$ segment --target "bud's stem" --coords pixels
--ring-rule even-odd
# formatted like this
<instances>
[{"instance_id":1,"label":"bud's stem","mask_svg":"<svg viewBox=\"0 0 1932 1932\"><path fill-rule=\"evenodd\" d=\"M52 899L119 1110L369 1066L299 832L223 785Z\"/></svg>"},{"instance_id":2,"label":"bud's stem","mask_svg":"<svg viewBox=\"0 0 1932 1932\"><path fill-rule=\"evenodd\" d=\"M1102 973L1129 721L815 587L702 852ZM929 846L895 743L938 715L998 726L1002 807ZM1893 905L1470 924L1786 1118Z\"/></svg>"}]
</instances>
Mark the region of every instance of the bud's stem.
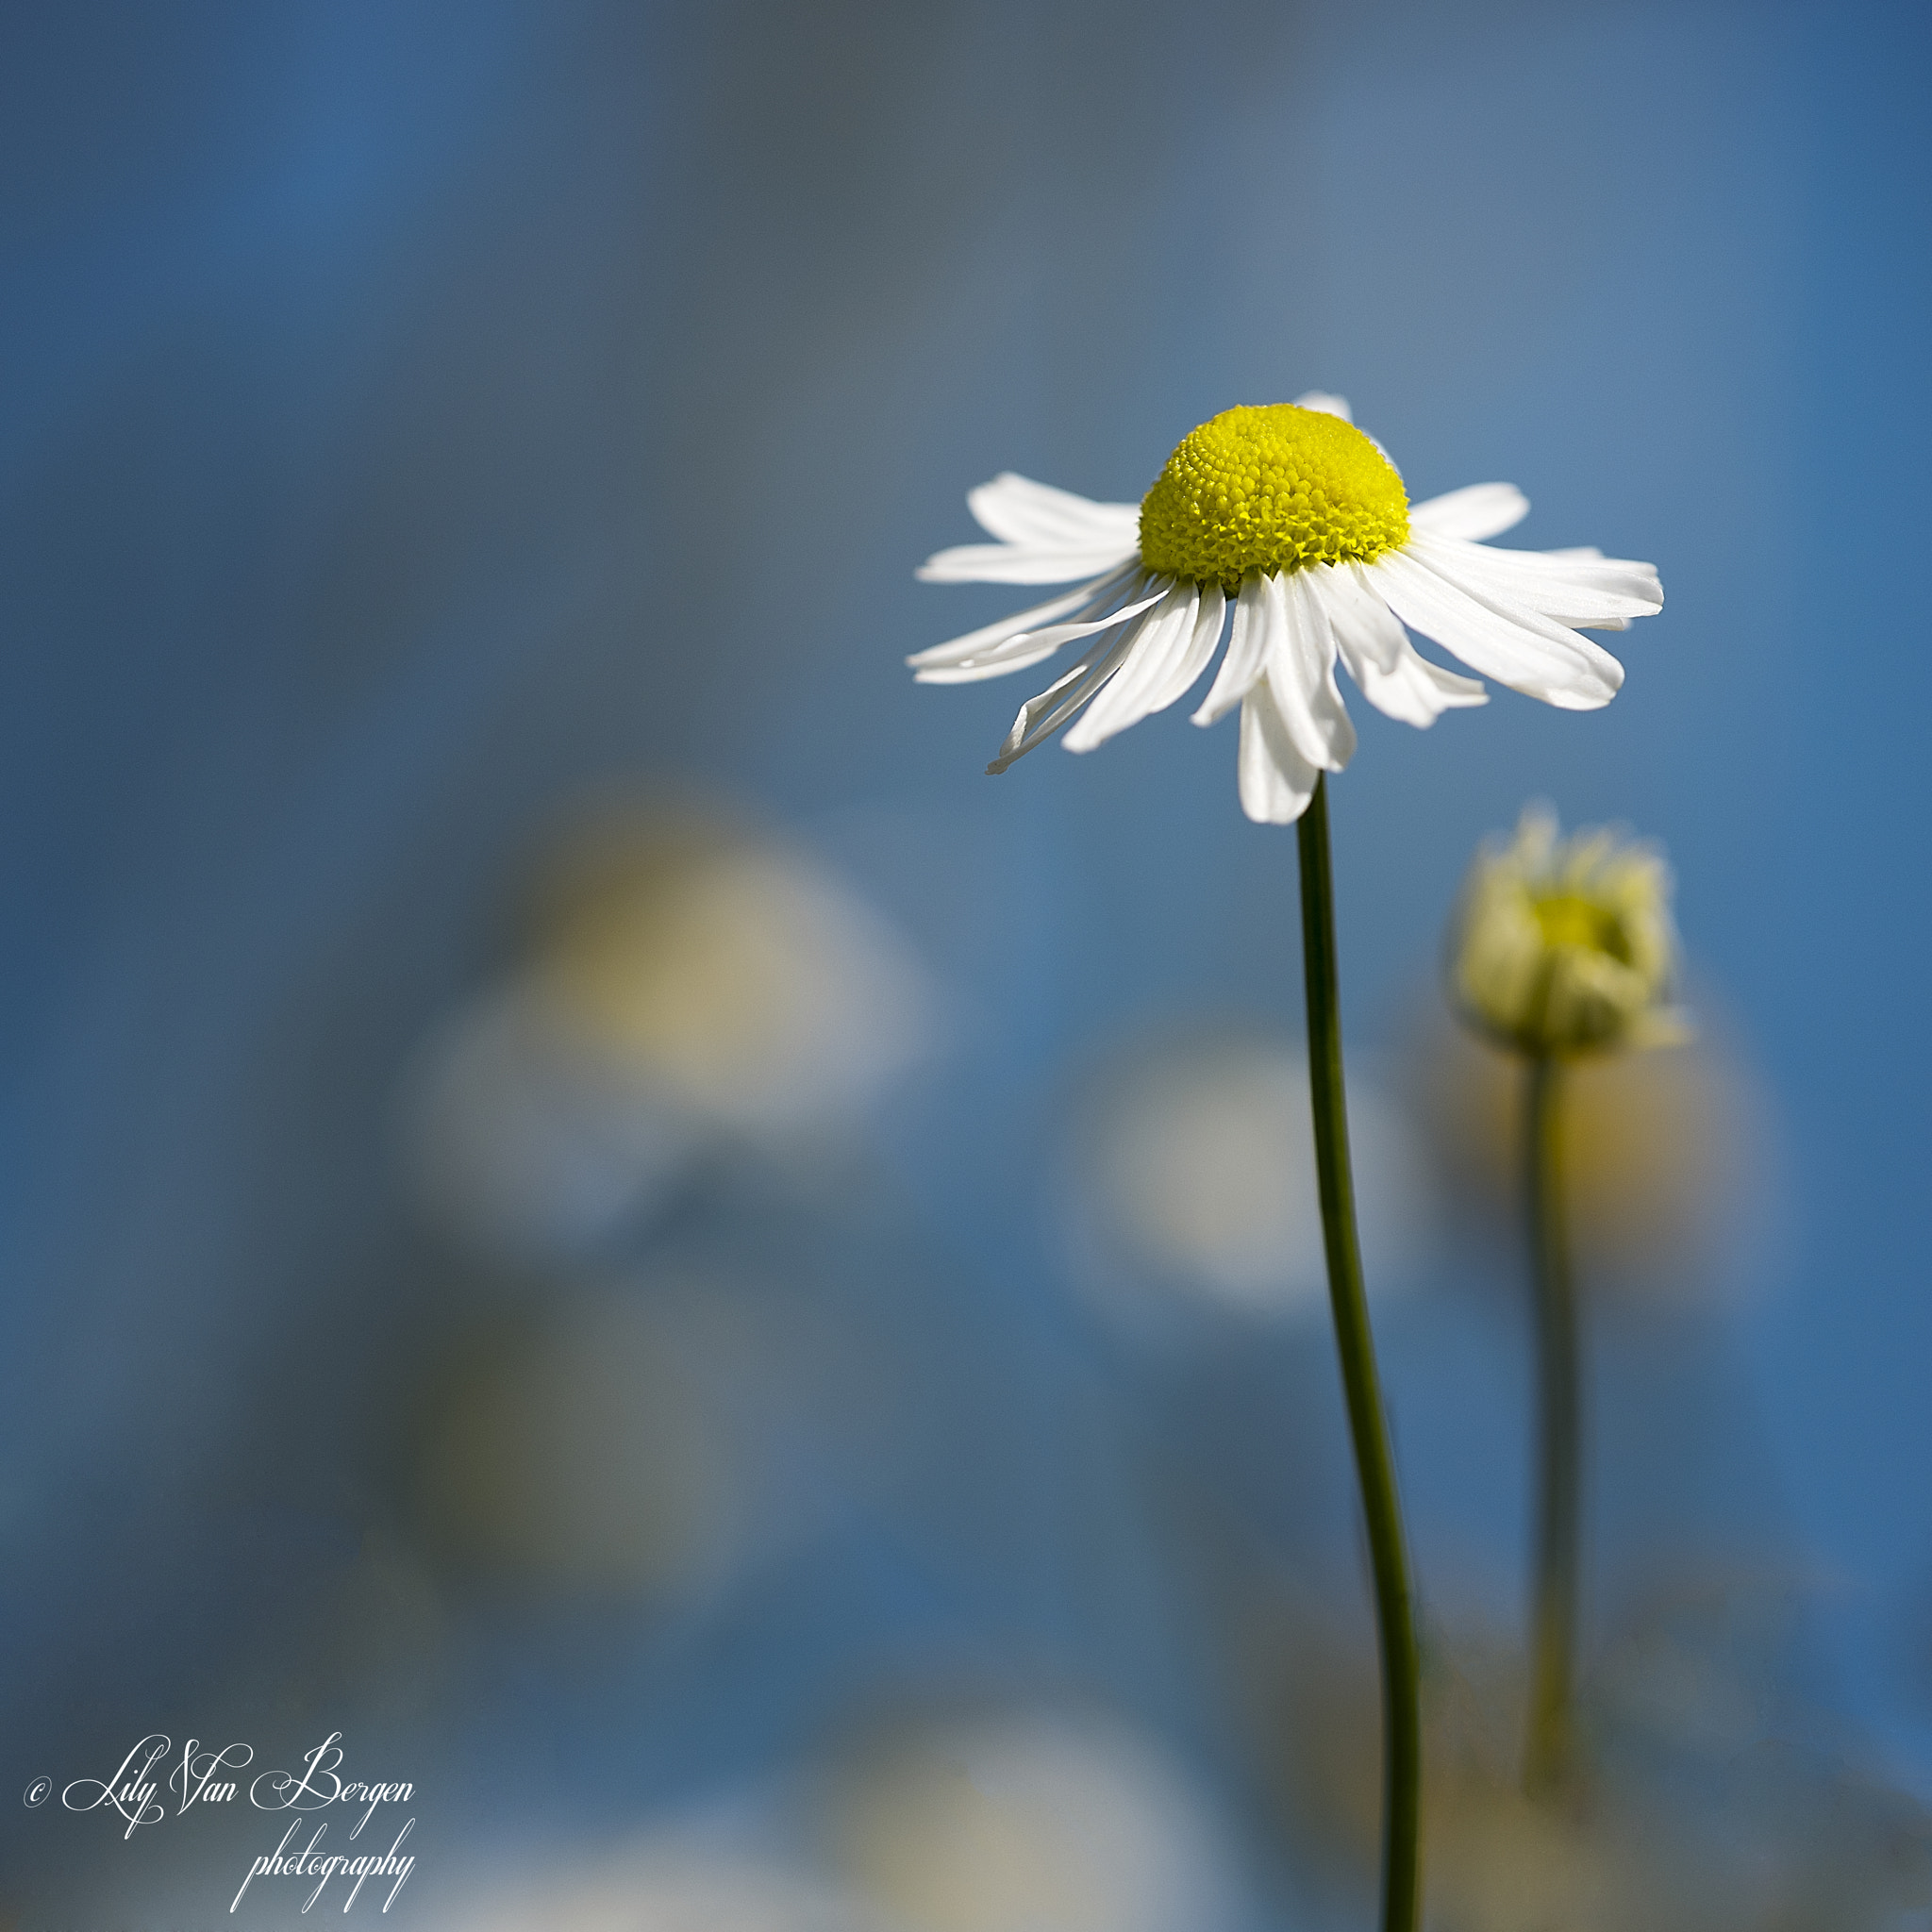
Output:
<instances>
[{"instance_id":1,"label":"bud's stem","mask_svg":"<svg viewBox=\"0 0 1932 1932\"><path fill-rule=\"evenodd\" d=\"M1540 1390L1540 1476L1532 1658L1524 1764L1524 1789L1531 1794L1549 1793L1562 1785L1570 1769L1573 1670L1577 1619L1581 1455L1579 1336L1562 1197L1560 1060L1548 1053L1532 1058L1527 1066L1524 1145L1526 1208L1534 1290Z\"/></svg>"},{"instance_id":2,"label":"bud's stem","mask_svg":"<svg viewBox=\"0 0 1932 1932\"><path fill-rule=\"evenodd\" d=\"M1419 1923L1421 1757L1420 1677L1407 1558L1363 1283L1355 1215L1344 1095L1325 779L1318 776L1311 802L1298 824L1309 1071L1320 1200L1331 1298L1351 1431L1372 1557L1383 1679L1385 1818L1382 1922L1385 1932L1414 1932Z\"/></svg>"}]
</instances>

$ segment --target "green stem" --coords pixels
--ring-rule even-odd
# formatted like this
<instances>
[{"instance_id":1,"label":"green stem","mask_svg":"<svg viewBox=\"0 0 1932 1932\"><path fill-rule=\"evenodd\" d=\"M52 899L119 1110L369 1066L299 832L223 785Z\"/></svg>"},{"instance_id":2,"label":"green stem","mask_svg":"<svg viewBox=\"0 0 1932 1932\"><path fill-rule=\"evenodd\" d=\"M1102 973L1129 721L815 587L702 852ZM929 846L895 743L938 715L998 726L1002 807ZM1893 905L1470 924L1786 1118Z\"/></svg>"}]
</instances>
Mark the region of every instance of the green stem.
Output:
<instances>
[{"instance_id":1,"label":"green stem","mask_svg":"<svg viewBox=\"0 0 1932 1932\"><path fill-rule=\"evenodd\" d=\"M1362 1276L1350 1167L1340 1024L1337 960L1325 779L1318 777L1311 802L1298 824L1309 1070L1320 1201L1332 1306L1351 1431L1371 1553L1382 1665L1385 1792L1382 1923L1385 1932L1415 1932L1419 1922L1421 1759L1420 1673L1407 1552Z\"/></svg>"},{"instance_id":2,"label":"green stem","mask_svg":"<svg viewBox=\"0 0 1932 1932\"><path fill-rule=\"evenodd\" d=\"M1578 1594L1581 1452L1579 1334L1563 1207L1560 1061L1547 1053L1531 1059L1527 1071L1524 1144L1525 1194L1534 1288L1540 1389L1540 1464L1535 1594L1532 1620L1532 1659L1524 1764L1524 1789L1532 1794L1552 1792L1565 1781L1570 1763L1573 1682Z\"/></svg>"}]
</instances>

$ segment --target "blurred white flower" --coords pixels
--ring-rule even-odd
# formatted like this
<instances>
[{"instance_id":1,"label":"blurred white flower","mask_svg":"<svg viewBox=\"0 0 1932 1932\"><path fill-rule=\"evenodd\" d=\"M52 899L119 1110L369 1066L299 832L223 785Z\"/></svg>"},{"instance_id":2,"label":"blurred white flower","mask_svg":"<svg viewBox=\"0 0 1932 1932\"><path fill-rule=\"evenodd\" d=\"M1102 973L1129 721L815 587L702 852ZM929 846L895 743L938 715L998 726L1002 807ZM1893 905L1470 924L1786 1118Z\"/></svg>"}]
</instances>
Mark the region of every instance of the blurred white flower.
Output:
<instances>
[{"instance_id":1,"label":"blurred white flower","mask_svg":"<svg viewBox=\"0 0 1932 1932\"><path fill-rule=\"evenodd\" d=\"M835 1832L840 1863L852 1889L902 1932L1209 1932L1225 1921L1231 1890L1224 1852L1194 1790L1159 1751L1125 1727L1097 1717L1020 1710L911 1727L861 1760L836 1793Z\"/></svg>"},{"instance_id":2,"label":"blurred white flower","mask_svg":"<svg viewBox=\"0 0 1932 1932\"><path fill-rule=\"evenodd\" d=\"M925 1044L930 989L904 944L868 905L801 852L700 826L647 821L620 822L578 841L553 873L532 972L533 985L585 1039L711 1124L748 1136L806 1133L865 1108Z\"/></svg>"},{"instance_id":3,"label":"blurred white flower","mask_svg":"<svg viewBox=\"0 0 1932 1932\"><path fill-rule=\"evenodd\" d=\"M1104 1081L1078 1126L1076 1209L1087 1280L1099 1299L1128 1316L1144 1310L1152 1297L1180 1295L1222 1311L1251 1317L1290 1316L1325 1307L1326 1287L1306 1057L1268 1036L1228 1033L1166 1044L1140 1056ZM1351 1073L1348 1100L1366 1273L1372 1289L1380 1292L1413 1274L1434 1241L1436 1197L1427 1161L1403 1110L1358 1069Z\"/></svg>"},{"instance_id":4,"label":"blurred white flower","mask_svg":"<svg viewBox=\"0 0 1932 1932\"><path fill-rule=\"evenodd\" d=\"M928 1045L934 1006L928 980L903 941L868 906L807 857L703 820L663 815L616 818L579 835L549 871L527 958L445 1024L424 1051L410 1081L408 1110L414 1165L425 1199L446 1226L484 1250L527 1259L582 1252L660 1200L705 1150L727 1141L788 1158L836 1143Z\"/></svg>"},{"instance_id":5,"label":"blurred white flower","mask_svg":"<svg viewBox=\"0 0 1932 1932\"><path fill-rule=\"evenodd\" d=\"M500 1872L487 1889L459 1900L456 1910L440 1913L429 1922L431 1932L887 1932L855 1902L820 1879L774 1859L697 1847L666 1839L648 1840L612 1852L545 1859Z\"/></svg>"},{"instance_id":6,"label":"blurred white flower","mask_svg":"<svg viewBox=\"0 0 1932 1932\"><path fill-rule=\"evenodd\" d=\"M1378 709L1421 727L1449 708L1486 702L1482 685L1426 662L1409 643L1405 625L1437 641L1482 674L1558 708L1587 710L1607 704L1623 681L1622 665L1578 628L1618 629L1662 606L1656 569L1585 550L1534 553L1485 545L1525 515L1528 502L1509 484L1478 484L1411 507L1399 474L1338 397L1312 391L1292 404L1229 408L1185 437L1141 505L1098 503L1006 473L969 493L969 508L997 541L939 552L919 572L927 581L1046 584L1087 578L1076 590L909 658L922 682L968 682L1022 671L1077 642L1074 666L1022 709L990 771L999 773L1084 711L1065 743L1085 752L1186 694L1206 672L1233 605L1229 647L1194 723L1205 725L1241 707L1239 778L1242 807L1251 820L1288 824L1306 810L1319 773L1345 768L1357 741L1335 678L1338 659Z\"/></svg>"}]
</instances>

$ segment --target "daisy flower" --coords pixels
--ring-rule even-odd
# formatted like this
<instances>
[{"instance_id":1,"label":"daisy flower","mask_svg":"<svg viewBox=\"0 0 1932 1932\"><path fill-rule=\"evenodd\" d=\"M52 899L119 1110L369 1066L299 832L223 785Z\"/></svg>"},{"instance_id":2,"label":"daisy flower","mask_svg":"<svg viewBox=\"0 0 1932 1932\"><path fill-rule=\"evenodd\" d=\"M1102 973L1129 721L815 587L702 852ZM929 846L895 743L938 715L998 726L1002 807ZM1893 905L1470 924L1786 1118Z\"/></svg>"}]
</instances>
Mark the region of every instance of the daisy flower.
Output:
<instances>
[{"instance_id":1,"label":"daisy flower","mask_svg":"<svg viewBox=\"0 0 1932 1932\"><path fill-rule=\"evenodd\" d=\"M1615 630L1661 608L1662 591L1653 565L1605 558L1595 549L1528 553L1486 544L1526 514L1528 502L1511 484L1477 484L1411 506L1399 474L1338 397L1312 391L1291 404L1231 408L1193 430L1177 447L1141 505L1097 503L1007 472L968 493L973 515L997 541L941 550L918 571L924 581L1052 584L1080 579L1077 588L908 658L921 682L961 683L1021 672L1075 644L1075 662L1021 710L989 772L998 774L1072 722L1065 746L1082 753L1186 695L1206 671L1226 627L1229 644L1193 723L1207 726L1241 706L1239 780L1242 809L1256 822L1290 824L1306 810L1319 774L1344 769L1357 741L1335 675L1338 659L1374 707L1421 728L1448 709L1487 702L1483 684L1425 660L1409 642L1407 629L1435 640L1481 675L1560 708L1591 709L1607 703L1623 680L1622 665L1581 629Z\"/></svg>"}]
</instances>

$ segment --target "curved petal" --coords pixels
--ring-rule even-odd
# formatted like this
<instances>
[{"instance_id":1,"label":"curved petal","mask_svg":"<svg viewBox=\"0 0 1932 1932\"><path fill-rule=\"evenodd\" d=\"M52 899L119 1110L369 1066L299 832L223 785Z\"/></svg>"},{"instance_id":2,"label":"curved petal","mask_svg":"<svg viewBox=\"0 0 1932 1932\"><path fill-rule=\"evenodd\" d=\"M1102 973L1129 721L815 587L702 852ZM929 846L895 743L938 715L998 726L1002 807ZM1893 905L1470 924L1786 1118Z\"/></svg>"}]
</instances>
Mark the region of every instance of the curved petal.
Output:
<instances>
[{"instance_id":1,"label":"curved petal","mask_svg":"<svg viewBox=\"0 0 1932 1932\"><path fill-rule=\"evenodd\" d=\"M1444 710L1487 704L1489 695L1480 681L1458 675L1422 658L1405 636L1401 652L1393 668L1388 671L1366 661L1357 666L1343 651L1344 660L1369 702L1387 715L1419 728L1428 728Z\"/></svg>"},{"instance_id":2,"label":"curved petal","mask_svg":"<svg viewBox=\"0 0 1932 1932\"><path fill-rule=\"evenodd\" d=\"M1481 595L1493 592L1507 602L1553 617L1580 612L1579 621L1612 622L1655 614L1662 607L1663 593L1656 568L1648 563L1580 554L1517 551L1418 531L1407 547L1437 573Z\"/></svg>"},{"instance_id":3,"label":"curved petal","mask_svg":"<svg viewBox=\"0 0 1932 1932\"><path fill-rule=\"evenodd\" d=\"M1513 526L1526 515L1530 507L1527 498L1512 484L1497 482L1468 486L1408 507L1411 528L1431 534L1471 540L1491 538Z\"/></svg>"},{"instance_id":4,"label":"curved petal","mask_svg":"<svg viewBox=\"0 0 1932 1932\"><path fill-rule=\"evenodd\" d=\"M1039 632L1021 634L1001 650L967 663L922 669L915 673L915 682L937 685L956 685L988 680L1027 669L1057 654L1073 636L1122 621L1117 615L1088 625L1055 626Z\"/></svg>"},{"instance_id":5,"label":"curved petal","mask_svg":"<svg viewBox=\"0 0 1932 1932\"><path fill-rule=\"evenodd\" d=\"M915 573L922 581L1058 582L1116 566L1139 555L1139 506L1097 503L1010 473L1004 473L968 493L968 505L976 520L1001 542L951 547L932 555Z\"/></svg>"},{"instance_id":6,"label":"curved petal","mask_svg":"<svg viewBox=\"0 0 1932 1932\"><path fill-rule=\"evenodd\" d=\"M1627 629L1632 620L1623 617L1581 617L1567 611L1551 610L1544 613L1569 627L1618 631ZM1593 561L1605 561L1605 553L1597 546L1574 546L1566 548L1555 548L1532 554L1545 558L1562 560L1582 559Z\"/></svg>"},{"instance_id":7,"label":"curved petal","mask_svg":"<svg viewBox=\"0 0 1932 1932\"><path fill-rule=\"evenodd\" d=\"M1245 697L1265 670L1272 631L1266 577L1253 573L1242 580L1235 604L1228 645L1218 674L1205 701L1190 721L1198 725L1210 725Z\"/></svg>"},{"instance_id":8,"label":"curved petal","mask_svg":"<svg viewBox=\"0 0 1932 1932\"><path fill-rule=\"evenodd\" d=\"M992 648L1053 620L1079 609L1085 614L1100 608L1106 599L1125 589L1130 574L1123 570L1096 579L1060 595L908 657L905 662L914 670L962 663L985 658Z\"/></svg>"},{"instance_id":9,"label":"curved petal","mask_svg":"<svg viewBox=\"0 0 1932 1932\"><path fill-rule=\"evenodd\" d=\"M1272 580L1279 613L1266 677L1296 751L1313 766L1338 772L1345 767L1356 748L1356 735L1335 679L1336 642L1323 603L1306 581L1307 572L1285 573Z\"/></svg>"},{"instance_id":10,"label":"curved petal","mask_svg":"<svg viewBox=\"0 0 1932 1932\"><path fill-rule=\"evenodd\" d=\"M1588 709L1607 705L1622 683L1623 668L1614 658L1589 640L1541 616L1448 581L1405 547L1366 565L1352 566L1405 624L1441 642L1483 675L1560 708Z\"/></svg>"},{"instance_id":11,"label":"curved petal","mask_svg":"<svg viewBox=\"0 0 1932 1932\"><path fill-rule=\"evenodd\" d=\"M1091 549L1138 545L1139 505L1097 502L1007 471L968 492L967 503L973 516L990 534L1005 541L1029 548Z\"/></svg>"},{"instance_id":12,"label":"curved petal","mask_svg":"<svg viewBox=\"0 0 1932 1932\"><path fill-rule=\"evenodd\" d=\"M1352 410L1346 399L1334 393L1316 390L1307 391L1293 399L1293 406L1317 412L1334 415L1345 422L1353 423Z\"/></svg>"},{"instance_id":13,"label":"curved petal","mask_svg":"<svg viewBox=\"0 0 1932 1932\"><path fill-rule=\"evenodd\" d=\"M1323 602L1341 654L1357 682L1362 682L1357 660L1392 675L1407 646L1407 634L1385 602L1366 589L1347 565L1324 563L1307 571L1310 589Z\"/></svg>"},{"instance_id":14,"label":"curved petal","mask_svg":"<svg viewBox=\"0 0 1932 1932\"><path fill-rule=\"evenodd\" d=\"M1198 586L1197 614L1191 639L1165 682L1158 689L1149 705L1150 711L1162 709L1186 694L1206 669L1220 640L1225 617L1225 597L1218 581Z\"/></svg>"},{"instance_id":15,"label":"curved petal","mask_svg":"<svg viewBox=\"0 0 1932 1932\"><path fill-rule=\"evenodd\" d=\"M1156 707L1154 699L1187 655L1196 625L1198 589L1193 583L1174 583L1141 625L1132 652L1064 741L1067 750L1077 753L1089 751L1146 717Z\"/></svg>"},{"instance_id":16,"label":"curved petal","mask_svg":"<svg viewBox=\"0 0 1932 1932\"><path fill-rule=\"evenodd\" d=\"M999 774L1058 730L1103 689L1130 655L1146 620L1144 608L1117 639L1097 638L1076 664L1046 690L1022 707L994 760L986 768L989 774Z\"/></svg>"},{"instance_id":17,"label":"curved petal","mask_svg":"<svg viewBox=\"0 0 1932 1932\"><path fill-rule=\"evenodd\" d=\"M1370 702L1384 713L1419 728L1427 728L1446 709L1485 704L1489 698L1481 683L1431 663L1417 653L1396 614L1344 567L1325 565L1305 572L1310 593L1323 601L1340 659Z\"/></svg>"},{"instance_id":18,"label":"curved petal","mask_svg":"<svg viewBox=\"0 0 1932 1932\"><path fill-rule=\"evenodd\" d=\"M1141 615L1160 600L1165 591L1164 583L1144 598L1093 618L1058 624L1012 635L1004 641L986 648L974 658L917 669L916 682L954 684L984 680L1023 669L1056 652L1067 642L1099 634ZM1110 596L1091 601L1098 605L1112 602Z\"/></svg>"},{"instance_id":19,"label":"curved petal","mask_svg":"<svg viewBox=\"0 0 1932 1932\"><path fill-rule=\"evenodd\" d=\"M924 582L976 582L1042 584L1061 582L1116 567L1138 557L1138 540L1101 548L1049 548L997 544L961 545L936 553L917 569L915 576Z\"/></svg>"},{"instance_id":20,"label":"curved petal","mask_svg":"<svg viewBox=\"0 0 1932 1932\"><path fill-rule=\"evenodd\" d=\"M1317 777L1316 769L1296 751L1266 679L1261 681L1242 702L1238 759L1238 779L1241 808L1251 821L1265 824L1291 824L1299 818L1309 804Z\"/></svg>"}]
</instances>

